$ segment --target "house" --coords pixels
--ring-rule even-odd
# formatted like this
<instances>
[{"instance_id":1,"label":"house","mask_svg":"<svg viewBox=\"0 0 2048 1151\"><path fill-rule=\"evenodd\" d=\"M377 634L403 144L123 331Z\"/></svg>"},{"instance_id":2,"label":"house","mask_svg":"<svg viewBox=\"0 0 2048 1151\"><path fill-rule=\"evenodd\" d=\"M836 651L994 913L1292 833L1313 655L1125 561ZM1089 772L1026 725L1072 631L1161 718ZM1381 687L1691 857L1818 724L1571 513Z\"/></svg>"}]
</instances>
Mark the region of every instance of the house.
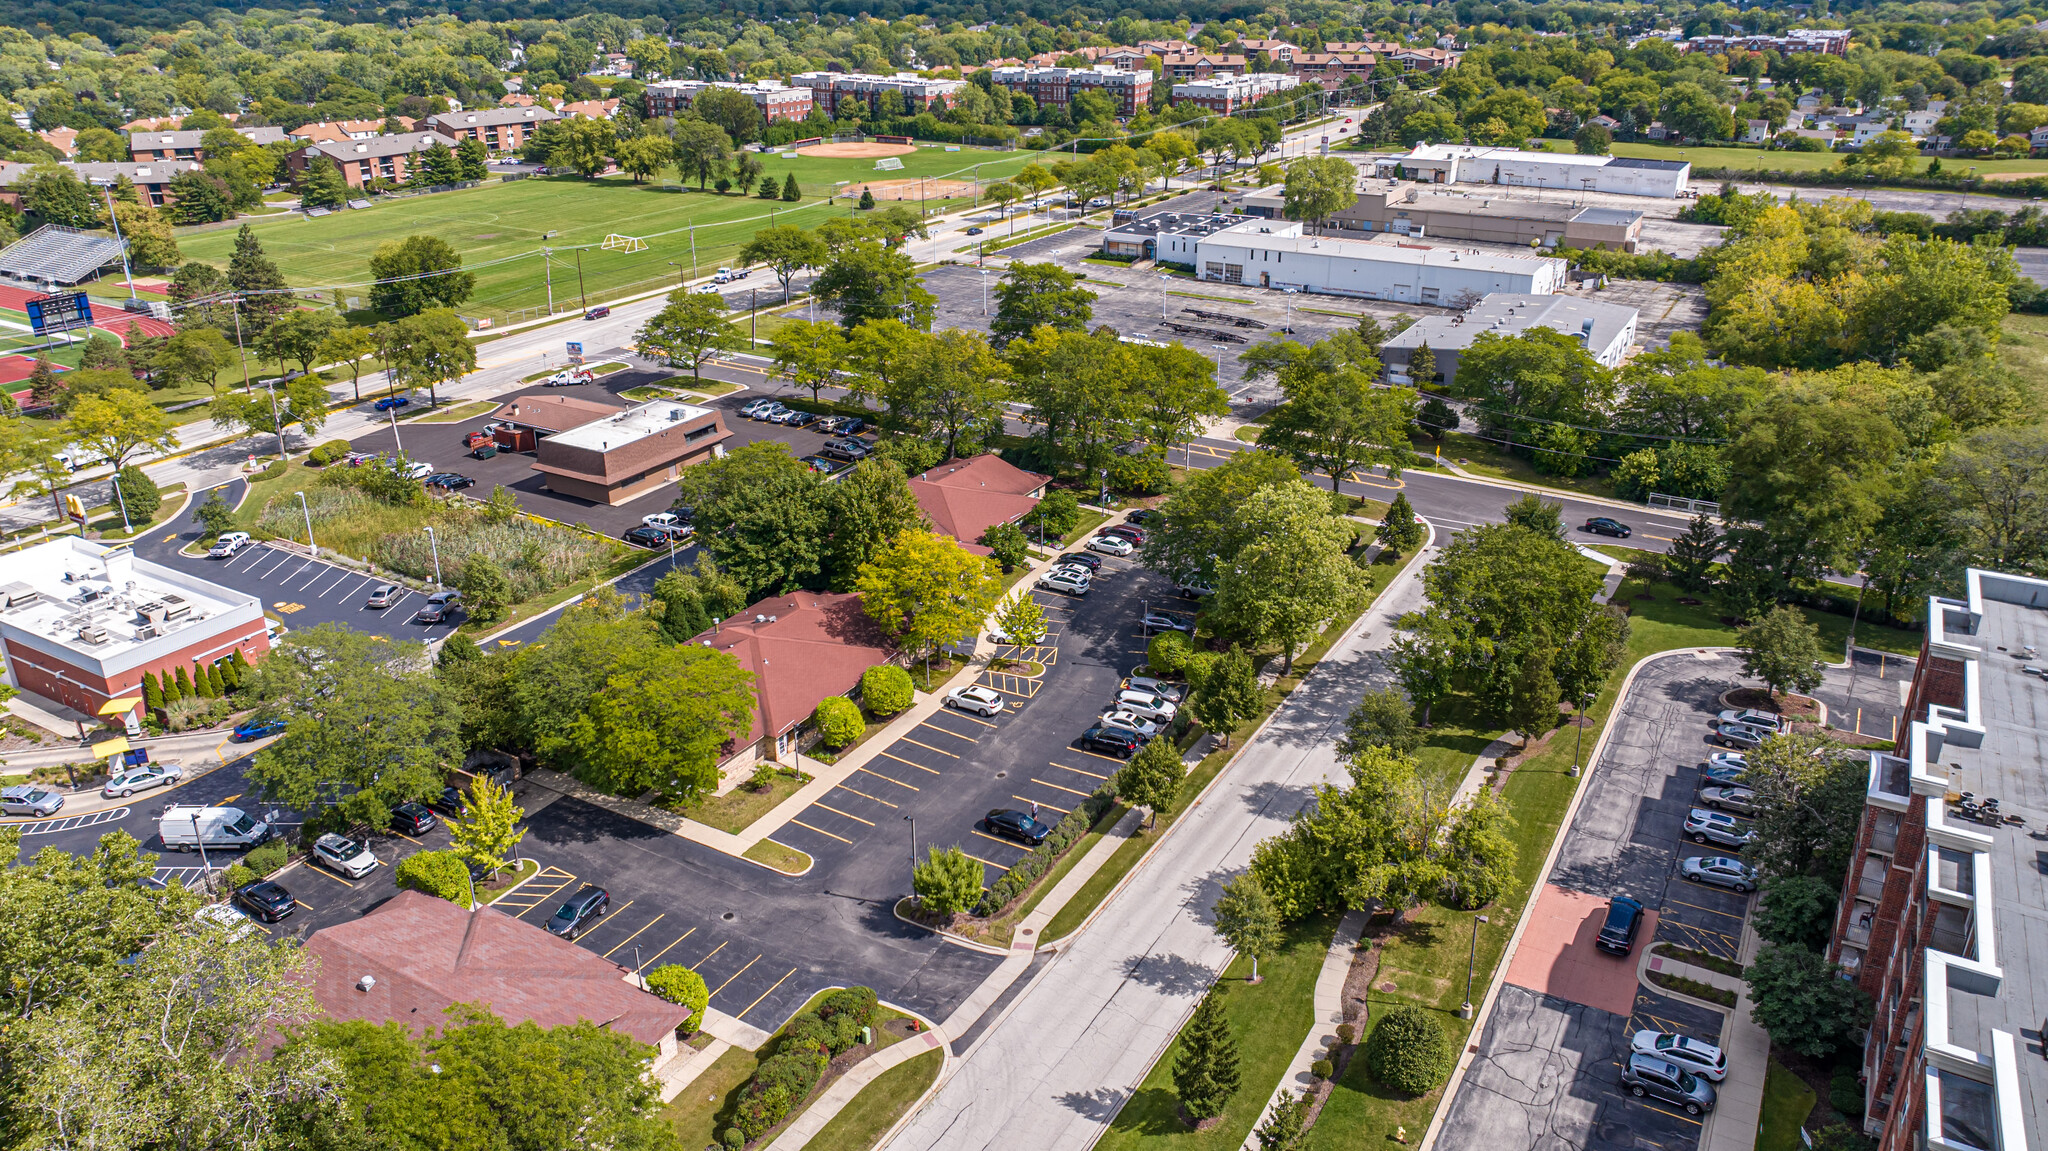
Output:
<instances>
[{"instance_id":1,"label":"house","mask_svg":"<svg viewBox=\"0 0 2048 1151\"><path fill-rule=\"evenodd\" d=\"M294 173L304 172L319 158L331 159L351 188L362 188L377 180L402 184L410 178L414 156L438 144L453 150L461 141L439 132L423 131L332 142L310 143L286 155L286 167Z\"/></svg>"},{"instance_id":2,"label":"house","mask_svg":"<svg viewBox=\"0 0 2048 1151\"><path fill-rule=\"evenodd\" d=\"M136 162L186 160L203 162L205 158L202 142L205 131L179 131L132 133L129 139L130 156ZM286 142L288 138L282 129L272 126L233 129L257 146Z\"/></svg>"},{"instance_id":3,"label":"house","mask_svg":"<svg viewBox=\"0 0 2048 1151\"><path fill-rule=\"evenodd\" d=\"M621 102L617 98L589 100L574 101L563 104L558 110L560 115L565 118L576 117L598 120L608 120L615 117Z\"/></svg>"},{"instance_id":4,"label":"house","mask_svg":"<svg viewBox=\"0 0 2048 1151\"><path fill-rule=\"evenodd\" d=\"M1772 125L1770 121L1761 119L1747 119L1744 123L1744 130L1742 136L1743 142L1753 144L1762 144L1768 142L1774 134Z\"/></svg>"},{"instance_id":5,"label":"house","mask_svg":"<svg viewBox=\"0 0 2048 1151\"><path fill-rule=\"evenodd\" d=\"M1928 102L1926 108L1917 110L1909 110L1901 114L1900 121L1903 128L1917 140L1934 134L1938 121L1945 115L1947 101L1937 100Z\"/></svg>"},{"instance_id":6,"label":"house","mask_svg":"<svg viewBox=\"0 0 2048 1151\"><path fill-rule=\"evenodd\" d=\"M802 592L756 602L742 616L725 620L690 642L730 653L755 678L756 708L748 734L725 748L720 772L746 771L762 760L781 761L797 752L800 732L824 699L853 692L866 668L889 662L897 652L865 612L856 594Z\"/></svg>"},{"instance_id":7,"label":"house","mask_svg":"<svg viewBox=\"0 0 2048 1151\"><path fill-rule=\"evenodd\" d=\"M538 439L533 469L541 473L544 486L555 493L616 507L675 482L682 469L718 457L731 434L718 410L663 399L614 412Z\"/></svg>"},{"instance_id":8,"label":"house","mask_svg":"<svg viewBox=\"0 0 2048 1151\"><path fill-rule=\"evenodd\" d=\"M691 1017L690 1009L661 999L628 981L629 969L534 925L487 906L471 912L451 901L404 889L364 916L315 931L302 946L314 960L311 992L328 1020L399 1023L416 1035L446 1023L446 1009L458 1004L478 1004L511 1026L529 1021L547 1029L589 1021L655 1049L655 1066L678 1054L677 1030Z\"/></svg>"},{"instance_id":9,"label":"house","mask_svg":"<svg viewBox=\"0 0 2048 1151\"><path fill-rule=\"evenodd\" d=\"M1661 141L1672 137L1672 132L1662 121L1653 121L1646 130L1645 134L1648 139Z\"/></svg>"},{"instance_id":10,"label":"house","mask_svg":"<svg viewBox=\"0 0 2048 1151\"><path fill-rule=\"evenodd\" d=\"M1030 513L1044 496L1049 476L1021 469L992 454L945 461L910 478L911 492L937 534L947 535L971 549L986 552L976 543L990 527L1017 522Z\"/></svg>"},{"instance_id":11,"label":"house","mask_svg":"<svg viewBox=\"0 0 2048 1151\"><path fill-rule=\"evenodd\" d=\"M36 133L37 137L59 151L65 159L72 158L76 153L76 140L79 130L69 127L60 127Z\"/></svg>"},{"instance_id":12,"label":"house","mask_svg":"<svg viewBox=\"0 0 2048 1151\"><path fill-rule=\"evenodd\" d=\"M457 139L478 139L494 153L517 151L540 125L560 118L556 113L540 107L500 107L438 114L428 117L426 123L429 129Z\"/></svg>"}]
</instances>

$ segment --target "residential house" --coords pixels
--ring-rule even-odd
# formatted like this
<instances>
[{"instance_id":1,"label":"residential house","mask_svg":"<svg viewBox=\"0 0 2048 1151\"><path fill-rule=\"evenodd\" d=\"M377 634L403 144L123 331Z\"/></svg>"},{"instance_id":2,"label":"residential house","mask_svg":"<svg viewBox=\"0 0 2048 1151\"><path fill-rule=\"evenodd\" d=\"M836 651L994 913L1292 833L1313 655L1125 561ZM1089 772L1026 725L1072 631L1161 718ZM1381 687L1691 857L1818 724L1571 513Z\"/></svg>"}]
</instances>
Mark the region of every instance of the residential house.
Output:
<instances>
[{"instance_id":1,"label":"residential house","mask_svg":"<svg viewBox=\"0 0 2048 1151\"><path fill-rule=\"evenodd\" d=\"M1772 122L1762 119L1747 119L1744 123L1744 128L1741 139L1747 144L1763 144L1768 142L1774 134Z\"/></svg>"},{"instance_id":2,"label":"residential house","mask_svg":"<svg viewBox=\"0 0 2048 1151\"><path fill-rule=\"evenodd\" d=\"M567 102L558 109L559 114L566 119L571 117L609 120L616 116L620 103L616 98Z\"/></svg>"},{"instance_id":3,"label":"residential house","mask_svg":"<svg viewBox=\"0 0 2048 1151\"><path fill-rule=\"evenodd\" d=\"M44 142L57 150L67 159L76 155L76 140L79 130L69 127L59 127L50 130L37 132L36 136Z\"/></svg>"},{"instance_id":4,"label":"residential house","mask_svg":"<svg viewBox=\"0 0 2048 1151\"><path fill-rule=\"evenodd\" d=\"M968 458L947 460L909 478L912 493L936 533L950 536L971 550L987 554L977 542L988 529L999 524L1019 522L1033 510L1044 496L1050 476L1020 469L997 456L984 454Z\"/></svg>"},{"instance_id":5,"label":"residential house","mask_svg":"<svg viewBox=\"0 0 2048 1151\"><path fill-rule=\"evenodd\" d=\"M889 662L898 653L865 612L858 594L801 592L756 602L742 615L722 622L692 639L690 643L726 652L755 677L756 707L748 733L728 744L722 754L721 773L747 771L763 759L789 763L798 752L802 731L824 699L854 692L865 669Z\"/></svg>"}]
</instances>

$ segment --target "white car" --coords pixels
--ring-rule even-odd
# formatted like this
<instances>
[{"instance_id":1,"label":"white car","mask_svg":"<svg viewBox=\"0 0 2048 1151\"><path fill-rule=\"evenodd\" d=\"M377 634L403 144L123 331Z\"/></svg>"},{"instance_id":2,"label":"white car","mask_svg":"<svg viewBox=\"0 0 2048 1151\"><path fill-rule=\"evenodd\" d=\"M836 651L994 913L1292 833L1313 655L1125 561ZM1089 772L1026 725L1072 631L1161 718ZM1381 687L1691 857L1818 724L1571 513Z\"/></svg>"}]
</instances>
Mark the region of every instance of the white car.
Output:
<instances>
[{"instance_id":1,"label":"white car","mask_svg":"<svg viewBox=\"0 0 2048 1151\"><path fill-rule=\"evenodd\" d=\"M208 554L210 558L230 558L253 542L251 536L245 532L229 532L219 536Z\"/></svg>"},{"instance_id":2,"label":"white car","mask_svg":"<svg viewBox=\"0 0 2048 1151\"><path fill-rule=\"evenodd\" d=\"M182 769L175 765L166 763L149 763L126 768L109 780L102 790L103 796L108 798L132 796L135 792L169 785L182 778Z\"/></svg>"},{"instance_id":3,"label":"white car","mask_svg":"<svg viewBox=\"0 0 2048 1151\"><path fill-rule=\"evenodd\" d=\"M991 631L988 636L991 642L1002 645L1017 646L1033 646L1043 644L1046 634L1042 631L1032 635L1013 637L1000 631Z\"/></svg>"},{"instance_id":4,"label":"white car","mask_svg":"<svg viewBox=\"0 0 2048 1151\"><path fill-rule=\"evenodd\" d=\"M1165 722L1172 720L1177 712L1177 706L1163 697L1145 691L1123 690L1118 693L1113 705L1116 709L1130 712L1144 718Z\"/></svg>"},{"instance_id":5,"label":"white car","mask_svg":"<svg viewBox=\"0 0 2048 1151\"><path fill-rule=\"evenodd\" d=\"M722 294L719 289L711 284L701 284L690 289L690 294L695 294L708 295L722 298Z\"/></svg>"},{"instance_id":6,"label":"white car","mask_svg":"<svg viewBox=\"0 0 2048 1151\"><path fill-rule=\"evenodd\" d=\"M1117 557L1128 557L1134 550L1134 546L1127 540L1112 536L1097 536L1089 540L1085 546L1090 550Z\"/></svg>"},{"instance_id":7,"label":"white car","mask_svg":"<svg viewBox=\"0 0 2048 1151\"><path fill-rule=\"evenodd\" d=\"M358 841L338 834L329 833L320 836L313 846L312 855L322 865L351 878L360 878L376 868L380 861L366 845Z\"/></svg>"},{"instance_id":8,"label":"white car","mask_svg":"<svg viewBox=\"0 0 2048 1151\"><path fill-rule=\"evenodd\" d=\"M415 480L423 480L437 472L433 464L426 462L414 462L403 467L400 472L405 478Z\"/></svg>"},{"instance_id":9,"label":"white car","mask_svg":"<svg viewBox=\"0 0 2048 1151\"><path fill-rule=\"evenodd\" d=\"M1036 586L1074 596L1087 596L1091 581L1084 572L1072 569L1056 570L1041 577Z\"/></svg>"},{"instance_id":10,"label":"white car","mask_svg":"<svg viewBox=\"0 0 2048 1151\"><path fill-rule=\"evenodd\" d=\"M1720 1082L1726 1077L1727 1069L1725 1053L1718 1047L1677 1034L1643 1029L1634 1034L1631 1045L1633 1051L1657 1056L1673 1063L1683 1069L1712 1082Z\"/></svg>"},{"instance_id":11,"label":"white car","mask_svg":"<svg viewBox=\"0 0 2048 1151\"><path fill-rule=\"evenodd\" d=\"M1753 728L1766 733L1782 733L1784 729L1784 722L1781 716L1775 713L1753 709L1744 710L1727 710L1720 712L1717 718L1721 724L1737 724Z\"/></svg>"},{"instance_id":12,"label":"white car","mask_svg":"<svg viewBox=\"0 0 2048 1151\"><path fill-rule=\"evenodd\" d=\"M993 690L982 686L969 686L953 690L944 697L945 705L959 710L972 712L985 716L992 716L1003 710L1005 702L1000 694Z\"/></svg>"},{"instance_id":13,"label":"white car","mask_svg":"<svg viewBox=\"0 0 2048 1151\"><path fill-rule=\"evenodd\" d=\"M684 523L678 515L670 512L662 512L644 516L641 521L643 525L672 533L683 527Z\"/></svg>"},{"instance_id":14,"label":"white car","mask_svg":"<svg viewBox=\"0 0 2048 1151\"><path fill-rule=\"evenodd\" d=\"M1132 732L1148 740L1158 735L1164 727L1163 723L1137 715L1127 710L1113 708L1102 713L1098 720L1102 726L1118 728Z\"/></svg>"},{"instance_id":15,"label":"white car","mask_svg":"<svg viewBox=\"0 0 2048 1151\"><path fill-rule=\"evenodd\" d=\"M1746 754L1741 752L1715 752L1708 755L1707 762L1710 768L1740 773L1749 769Z\"/></svg>"},{"instance_id":16,"label":"white car","mask_svg":"<svg viewBox=\"0 0 2048 1151\"><path fill-rule=\"evenodd\" d=\"M260 930L248 917L228 902L203 905L194 914L194 920L204 928L208 927L217 928L227 933L229 938L238 940Z\"/></svg>"}]
</instances>

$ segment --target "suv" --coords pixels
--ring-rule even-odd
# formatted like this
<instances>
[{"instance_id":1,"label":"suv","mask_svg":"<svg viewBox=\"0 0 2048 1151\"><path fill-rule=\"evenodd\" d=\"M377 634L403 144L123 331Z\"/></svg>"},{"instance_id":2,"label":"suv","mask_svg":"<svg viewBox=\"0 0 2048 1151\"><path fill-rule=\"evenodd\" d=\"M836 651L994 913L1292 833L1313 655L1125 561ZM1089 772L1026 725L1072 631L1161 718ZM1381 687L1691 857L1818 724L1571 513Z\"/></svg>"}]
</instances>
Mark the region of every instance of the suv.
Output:
<instances>
[{"instance_id":1,"label":"suv","mask_svg":"<svg viewBox=\"0 0 2048 1151\"><path fill-rule=\"evenodd\" d=\"M459 591L448 589L433 593L420 610L417 617L420 622L430 624L442 622L459 609L461 596Z\"/></svg>"},{"instance_id":2,"label":"suv","mask_svg":"<svg viewBox=\"0 0 2048 1151\"><path fill-rule=\"evenodd\" d=\"M1689 1114L1697 1116L1712 1109L1715 1103L1715 1092L1712 1086L1690 1072L1657 1055L1636 1052L1631 1054L1623 1070L1622 1082L1635 1097L1651 1096L1683 1107Z\"/></svg>"},{"instance_id":3,"label":"suv","mask_svg":"<svg viewBox=\"0 0 2048 1151\"><path fill-rule=\"evenodd\" d=\"M1634 1052L1656 1056L1711 1082L1719 1082L1725 1079L1727 1071L1726 1055L1721 1048L1675 1033L1640 1029L1632 1036L1631 1047Z\"/></svg>"},{"instance_id":4,"label":"suv","mask_svg":"<svg viewBox=\"0 0 2048 1151\"><path fill-rule=\"evenodd\" d=\"M1644 916L1643 904L1628 897L1616 897L1610 901L1606 917L1595 940L1595 946L1601 950L1624 956L1631 953L1635 936Z\"/></svg>"},{"instance_id":5,"label":"suv","mask_svg":"<svg viewBox=\"0 0 2048 1151\"><path fill-rule=\"evenodd\" d=\"M1721 725L1735 724L1749 727L1765 733L1782 733L1785 729L1784 720L1779 714L1755 709L1725 710L1718 714L1717 719Z\"/></svg>"},{"instance_id":6,"label":"suv","mask_svg":"<svg viewBox=\"0 0 2048 1151\"><path fill-rule=\"evenodd\" d=\"M357 841L338 834L328 833L319 837L313 846L312 855L319 863L350 878L361 878L379 865L379 860L367 846Z\"/></svg>"},{"instance_id":7,"label":"suv","mask_svg":"<svg viewBox=\"0 0 2048 1151\"><path fill-rule=\"evenodd\" d=\"M561 938L573 940L586 923L602 914L609 907L609 894L604 888L586 883L577 893L565 901L546 924L546 930Z\"/></svg>"},{"instance_id":8,"label":"suv","mask_svg":"<svg viewBox=\"0 0 2048 1151\"><path fill-rule=\"evenodd\" d=\"M433 830L438 824L438 819L427 807L419 803L408 801L393 807L388 826L394 831L409 835L423 835Z\"/></svg>"},{"instance_id":9,"label":"suv","mask_svg":"<svg viewBox=\"0 0 2048 1151\"><path fill-rule=\"evenodd\" d=\"M839 439L826 442L819 450L820 455L857 462L867 457L870 453L869 447L862 441L851 439Z\"/></svg>"},{"instance_id":10,"label":"suv","mask_svg":"<svg viewBox=\"0 0 2048 1151\"><path fill-rule=\"evenodd\" d=\"M1054 829L1052 825L1038 819L1026 812L1013 809L993 809L986 814L984 821L990 830L998 835L1014 839L1034 847L1042 844Z\"/></svg>"},{"instance_id":11,"label":"suv","mask_svg":"<svg viewBox=\"0 0 2048 1151\"><path fill-rule=\"evenodd\" d=\"M1088 593L1091 581L1089 576L1079 570L1068 569L1054 571L1040 578L1037 582L1037 586L1077 597L1085 597Z\"/></svg>"},{"instance_id":12,"label":"suv","mask_svg":"<svg viewBox=\"0 0 2048 1151\"><path fill-rule=\"evenodd\" d=\"M254 918L264 923L276 923L292 914L295 907L295 901L289 890L273 880L265 879L246 884L234 892L233 901Z\"/></svg>"},{"instance_id":13,"label":"suv","mask_svg":"<svg viewBox=\"0 0 2048 1151\"><path fill-rule=\"evenodd\" d=\"M1107 753L1118 758L1129 759L1138 751L1143 741L1133 732L1117 728L1098 726L1085 730L1077 741L1083 749Z\"/></svg>"},{"instance_id":14,"label":"suv","mask_svg":"<svg viewBox=\"0 0 2048 1151\"><path fill-rule=\"evenodd\" d=\"M1177 714L1177 705L1164 697L1143 691L1125 689L1118 692L1114 701L1115 708L1133 713L1143 718L1169 723Z\"/></svg>"},{"instance_id":15,"label":"suv","mask_svg":"<svg viewBox=\"0 0 2048 1151\"><path fill-rule=\"evenodd\" d=\"M1698 808L1692 808L1684 825L1684 834L1700 844L1710 843L1739 850L1749 846L1756 833L1740 829L1733 817L1724 813Z\"/></svg>"},{"instance_id":16,"label":"suv","mask_svg":"<svg viewBox=\"0 0 2048 1151\"><path fill-rule=\"evenodd\" d=\"M16 785L0 791L0 813L12 815L49 816L60 810L64 803L64 797L32 785Z\"/></svg>"}]
</instances>

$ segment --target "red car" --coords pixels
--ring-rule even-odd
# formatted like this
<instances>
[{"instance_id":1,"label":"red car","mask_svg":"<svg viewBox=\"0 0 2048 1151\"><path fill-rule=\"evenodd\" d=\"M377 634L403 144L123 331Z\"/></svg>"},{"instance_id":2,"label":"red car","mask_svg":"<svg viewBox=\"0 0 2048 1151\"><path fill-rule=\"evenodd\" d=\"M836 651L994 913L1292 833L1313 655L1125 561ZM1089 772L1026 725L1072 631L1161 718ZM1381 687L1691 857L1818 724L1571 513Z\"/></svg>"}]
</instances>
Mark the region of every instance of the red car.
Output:
<instances>
[{"instance_id":1,"label":"red car","mask_svg":"<svg viewBox=\"0 0 2048 1151\"><path fill-rule=\"evenodd\" d=\"M1137 546L1143 546L1147 541L1147 535L1143 529L1127 525L1118 525L1104 529L1099 534L1123 539Z\"/></svg>"}]
</instances>

